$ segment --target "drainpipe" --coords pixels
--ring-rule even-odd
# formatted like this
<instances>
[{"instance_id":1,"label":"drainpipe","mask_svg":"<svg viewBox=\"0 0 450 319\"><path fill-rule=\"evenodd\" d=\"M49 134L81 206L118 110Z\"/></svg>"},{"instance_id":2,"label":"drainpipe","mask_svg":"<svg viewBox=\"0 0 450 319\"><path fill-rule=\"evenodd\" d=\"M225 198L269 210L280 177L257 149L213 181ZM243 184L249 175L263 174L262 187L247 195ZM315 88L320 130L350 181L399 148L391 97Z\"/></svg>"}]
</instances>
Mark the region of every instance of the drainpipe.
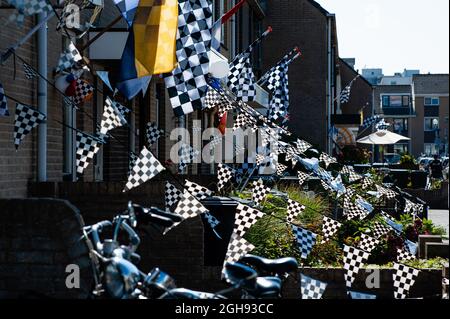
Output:
<instances>
[{"instance_id":1,"label":"drainpipe","mask_svg":"<svg viewBox=\"0 0 450 319\"><path fill-rule=\"evenodd\" d=\"M38 125L38 181L43 182L47 181L47 121ZM45 22L39 30L37 34L37 38L38 64L37 68L39 73L46 77L47 75L47 25ZM47 82L41 77L38 78L38 110L48 116L47 107ZM38 24L45 20L47 16L45 12L38 14Z\"/></svg>"},{"instance_id":2,"label":"drainpipe","mask_svg":"<svg viewBox=\"0 0 450 319\"><path fill-rule=\"evenodd\" d=\"M331 126L331 119L333 102L332 81L332 65L333 61L332 50L332 19L335 16L330 14L327 17L327 51L328 69L327 74L328 72L327 82L328 80L327 91L327 146L327 150L330 155L332 155L332 138L330 134Z\"/></svg>"}]
</instances>

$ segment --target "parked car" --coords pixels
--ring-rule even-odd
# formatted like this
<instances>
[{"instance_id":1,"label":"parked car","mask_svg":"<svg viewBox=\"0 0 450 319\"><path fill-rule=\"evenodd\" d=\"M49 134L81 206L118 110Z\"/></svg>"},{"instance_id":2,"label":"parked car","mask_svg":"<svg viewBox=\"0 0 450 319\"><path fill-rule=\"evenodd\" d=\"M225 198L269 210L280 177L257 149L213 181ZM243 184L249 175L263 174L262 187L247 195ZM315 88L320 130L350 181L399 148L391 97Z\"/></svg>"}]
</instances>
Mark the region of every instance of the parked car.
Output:
<instances>
[{"instance_id":1,"label":"parked car","mask_svg":"<svg viewBox=\"0 0 450 319\"><path fill-rule=\"evenodd\" d=\"M434 158L430 157L420 157L418 160L419 164L421 169L428 171L429 165L430 162L434 160Z\"/></svg>"}]
</instances>

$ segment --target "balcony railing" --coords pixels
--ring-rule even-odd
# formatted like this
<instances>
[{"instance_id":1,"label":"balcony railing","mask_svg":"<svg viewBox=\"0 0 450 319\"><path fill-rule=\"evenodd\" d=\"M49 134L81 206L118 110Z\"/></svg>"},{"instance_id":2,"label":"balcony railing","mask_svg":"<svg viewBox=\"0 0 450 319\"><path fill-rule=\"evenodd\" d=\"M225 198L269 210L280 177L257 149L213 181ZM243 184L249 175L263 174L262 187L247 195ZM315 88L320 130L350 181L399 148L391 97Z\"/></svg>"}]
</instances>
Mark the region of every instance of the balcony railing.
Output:
<instances>
[{"instance_id":1,"label":"balcony railing","mask_svg":"<svg viewBox=\"0 0 450 319\"><path fill-rule=\"evenodd\" d=\"M415 114L412 108L413 107L384 107L382 108L384 115L397 116L410 116Z\"/></svg>"}]
</instances>

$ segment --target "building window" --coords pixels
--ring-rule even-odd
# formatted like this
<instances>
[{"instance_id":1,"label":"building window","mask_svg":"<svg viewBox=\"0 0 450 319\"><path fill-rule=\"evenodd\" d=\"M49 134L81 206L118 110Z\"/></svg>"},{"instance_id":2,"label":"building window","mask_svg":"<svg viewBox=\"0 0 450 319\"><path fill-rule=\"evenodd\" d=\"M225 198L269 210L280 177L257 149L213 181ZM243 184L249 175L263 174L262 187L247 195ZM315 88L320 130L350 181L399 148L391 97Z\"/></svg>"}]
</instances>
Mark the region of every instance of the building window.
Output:
<instances>
[{"instance_id":1,"label":"building window","mask_svg":"<svg viewBox=\"0 0 450 319\"><path fill-rule=\"evenodd\" d=\"M382 98L382 106L385 107L409 107L410 103L410 99L409 95L383 95Z\"/></svg>"},{"instance_id":2,"label":"building window","mask_svg":"<svg viewBox=\"0 0 450 319\"><path fill-rule=\"evenodd\" d=\"M429 156L431 156L439 153L438 151L438 147L437 149L436 144L431 144L427 143L429 144L424 144L424 153Z\"/></svg>"},{"instance_id":3,"label":"building window","mask_svg":"<svg viewBox=\"0 0 450 319\"><path fill-rule=\"evenodd\" d=\"M393 128L395 133L402 134L406 132L408 132L408 119L394 119L393 122Z\"/></svg>"},{"instance_id":4,"label":"building window","mask_svg":"<svg viewBox=\"0 0 450 319\"><path fill-rule=\"evenodd\" d=\"M439 97L426 97L424 101L424 105L427 106L438 106L440 105L440 101Z\"/></svg>"},{"instance_id":5,"label":"building window","mask_svg":"<svg viewBox=\"0 0 450 319\"><path fill-rule=\"evenodd\" d=\"M401 154L405 154L409 153L409 145L407 144L394 144L394 153Z\"/></svg>"},{"instance_id":6,"label":"building window","mask_svg":"<svg viewBox=\"0 0 450 319\"><path fill-rule=\"evenodd\" d=\"M424 130L427 131L433 131L439 129L439 118L425 118L424 121Z\"/></svg>"}]
</instances>

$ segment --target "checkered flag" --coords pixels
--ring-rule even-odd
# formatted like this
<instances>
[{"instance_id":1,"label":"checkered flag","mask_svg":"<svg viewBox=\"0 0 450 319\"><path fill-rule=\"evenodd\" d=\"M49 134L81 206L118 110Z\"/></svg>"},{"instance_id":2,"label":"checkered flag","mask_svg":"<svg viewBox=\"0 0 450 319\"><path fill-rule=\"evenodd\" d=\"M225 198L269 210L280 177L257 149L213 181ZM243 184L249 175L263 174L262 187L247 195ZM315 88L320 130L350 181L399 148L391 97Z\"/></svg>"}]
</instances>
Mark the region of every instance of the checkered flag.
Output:
<instances>
[{"instance_id":1,"label":"checkered flag","mask_svg":"<svg viewBox=\"0 0 450 319\"><path fill-rule=\"evenodd\" d=\"M252 208L248 206L242 204L238 204L237 211L235 218L235 222L234 231L238 236L243 237L248 230L261 218L265 215L258 210Z\"/></svg>"},{"instance_id":2,"label":"checkered flag","mask_svg":"<svg viewBox=\"0 0 450 319\"><path fill-rule=\"evenodd\" d=\"M380 222L376 221L378 222L375 222L372 228L372 234L376 237L374 238L379 238L385 235L389 232L391 231L391 229Z\"/></svg>"},{"instance_id":3,"label":"checkered flag","mask_svg":"<svg viewBox=\"0 0 450 319\"><path fill-rule=\"evenodd\" d=\"M10 114L8 109L7 100L2 84L0 82L0 116L9 116Z\"/></svg>"},{"instance_id":4,"label":"checkered flag","mask_svg":"<svg viewBox=\"0 0 450 319\"><path fill-rule=\"evenodd\" d=\"M379 240L368 235L363 233L361 236L361 238L358 247L359 248L365 251L370 254L376 247L380 242Z\"/></svg>"},{"instance_id":5,"label":"checkered flag","mask_svg":"<svg viewBox=\"0 0 450 319\"><path fill-rule=\"evenodd\" d=\"M138 155L133 152L130 152L129 156L129 160L128 175L129 175L133 168L136 162L136 161L139 157Z\"/></svg>"},{"instance_id":6,"label":"checkered flag","mask_svg":"<svg viewBox=\"0 0 450 319\"><path fill-rule=\"evenodd\" d=\"M260 154L256 154L256 165L259 166L263 164L265 160L265 156L264 156Z\"/></svg>"},{"instance_id":7,"label":"checkered flag","mask_svg":"<svg viewBox=\"0 0 450 319\"><path fill-rule=\"evenodd\" d=\"M322 244L328 242L338 231L342 225L341 223L331 218L324 216L323 219L322 230L323 234L323 238L321 242Z\"/></svg>"},{"instance_id":8,"label":"checkered flag","mask_svg":"<svg viewBox=\"0 0 450 319\"><path fill-rule=\"evenodd\" d=\"M137 187L150 180L153 178L165 169L161 164L148 149L144 146L133 168L128 177L128 181L123 192L125 192Z\"/></svg>"},{"instance_id":9,"label":"checkered flag","mask_svg":"<svg viewBox=\"0 0 450 319\"><path fill-rule=\"evenodd\" d=\"M188 180L186 180L184 186L187 191L199 200L203 200L207 198L212 196L212 191L206 188Z\"/></svg>"},{"instance_id":10,"label":"checkered flag","mask_svg":"<svg viewBox=\"0 0 450 319\"><path fill-rule=\"evenodd\" d=\"M254 249L255 249L255 246L250 243L240 236L235 233L233 233L230 239L230 240L225 258L225 263L230 262L238 262L242 257L246 255Z\"/></svg>"},{"instance_id":11,"label":"checkered flag","mask_svg":"<svg viewBox=\"0 0 450 319\"><path fill-rule=\"evenodd\" d=\"M255 82L255 76L252 69L251 54L253 50L262 40L266 36L271 32L271 29L268 29L254 42L243 52L235 57L235 58L230 64L230 69L228 77L227 85L231 91L235 94L238 101L248 102L253 101L256 95Z\"/></svg>"},{"instance_id":12,"label":"checkered flag","mask_svg":"<svg viewBox=\"0 0 450 319\"><path fill-rule=\"evenodd\" d=\"M183 193L177 188L172 184L168 182L166 182L165 189L165 206L167 210L169 210L176 204L177 204L179 200L183 197Z\"/></svg>"},{"instance_id":13,"label":"checkered flag","mask_svg":"<svg viewBox=\"0 0 450 319\"><path fill-rule=\"evenodd\" d=\"M213 88L212 87L208 85L208 90L204 100L204 108L207 109L212 109L218 105L221 101L222 97L222 95Z\"/></svg>"},{"instance_id":14,"label":"checkered flag","mask_svg":"<svg viewBox=\"0 0 450 319\"><path fill-rule=\"evenodd\" d=\"M321 184L325 191L333 191L333 189L326 181L322 180L321 179Z\"/></svg>"},{"instance_id":15,"label":"checkered flag","mask_svg":"<svg viewBox=\"0 0 450 319\"><path fill-rule=\"evenodd\" d=\"M386 196L387 199L395 199L397 195L397 193L387 188L383 187L379 185L376 185L377 191L379 193L383 196Z\"/></svg>"},{"instance_id":16,"label":"checkered flag","mask_svg":"<svg viewBox=\"0 0 450 319\"><path fill-rule=\"evenodd\" d=\"M412 261L416 259L416 256L415 256L411 253L405 249L397 249L397 262L399 262Z\"/></svg>"},{"instance_id":17,"label":"checkered flag","mask_svg":"<svg viewBox=\"0 0 450 319\"><path fill-rule=\"evenodd\" d=\"M117 108L124 118L126 118L129 113L131 113L131 110L130 109L115 101L114 102L114 103Z\"/></svg>"},{"instance_id":18,"label":"checkered flag","mask_svg":"<svg viewBox=\"0 0 450 319\"><path fill-rule=\"evenodd\" d=\"M278 163L277 166L276 171L277 169L277 175L282 176L286 170L287 168L288 167L282 164Z\"/></svg>"},{"instance_id":19,"label":"checkered flag","mask_svg":"<svg viewBox=\"0 0 450 319\"><path fill-rule=\"evenodd\" d=\"M177 66L172 72L165 75L165 82L173 109L176 116L181 116L203 108L203 101L208 91L208 87L206 77L209 71L209 53L211 45L212 36L211 32L212 24L212 5L210 0L178 0L179 13L178 18L177 49L176 54L178 62Z\"/></svg>"},{"instance_id":20,"label":"checkered flag","mask_svg":"<svg viewBox=\"0 0 450 319\"><path fill-rule=\"evenodd\" d=\"M310 176L307 174L303 172L299 171L298 172L299 185L301 186L308 180Z\"/></svg>"},{"instance_id":21,"label":"checkered flag","mask_svg":"<svg viewBox=\"0 0 450 319\"><path fill-rule=\"evenodd\" d=\"M192 218L197 216L201 214L207 213L208 211L195 197L186 190L184 190L182 197L179 201L177 206L175 210L175 213L180 215L185 219Z\"/></svg>"},{"instance_id":22,"label":"checkered flag","mask_svg":"<svg viewBox=\"0 0 450 319\"><path fill-rule=\"evenodd\" d=\"M319 161L325 163L325 167L328 168L329 165L333 163L337 163L337 162L336 158L332 157L329 155L325 153L321 153L320 158L319 156Z\"/></svg>"},{"instance_id":23,"label":"checkered flag","mask_svg":"<svg viewBox=\"0 0 450 319\"><path fill-rule=\"evenodd\" d=\"M103 113L101 121L101 127L99 135L104 136L111 130L115 128L120 127L127 124L127 122L120 111L118 109L116 103L107 97L105 104Z\"/></svg>"},{"instance_id":24,"label":"checkered flag","mask_svg":"<svg viewBox=\"0 0 450 319\"><path fill-rule=\"evenodd\" d=\"M147 125L146 135L148 144L149 146L154 144L161 136L163 133L164 135L164 130L158 128L157 124L152 122L149 122Z\"/></svg>"},{"instance_id":25,"label":"checkered flag","mask_svg":"<svg viewBox=\"0 0 450 319\"><path fill-rule=\"evenodd\" d=\"M299 216L306 208L306 207L295 201L290 199L288 199L288 207L287 212L288 210L287 217L287 222L291 223L294 222L298 215Z\"/></svg>"},{"instance_id":26,"label":"checkered flag","mask_svg":"<svg viewBox=\"0 0 450 319\"><path fill-rule=\"evenodd\" d=\"M76 159L77 175L80 176L84 173L84 171L89 165L94 156L99 150L101 143L101 141L97 138L85 133L77 131L76 138Z\"/></svg>"},{"instance_id":27,"label":"checkered flag","mask_svg":"<svg viewBox=\"0 0 450 319\"><path fill-rule=\"evenodd\" d=\"M394 269L397 271L393 274L394 288L395 288L394 295L395 299L405 299L410 289L414 284L416 279L420 272L420 271L414 268L398 263L394 263Z\"/></svg>"},{"instance_id":28,"label":"checkered flag","mask_svg":"<svg viewBox=\"0 0 450 319\"><path fill-rule=\"evenodd\" d=\"M303 259L307 259L312 249L316 242L317 234L314 233L310 231L294 225L291 225L299 247L301 254L301 258Z\"/></svg>"},{"instance_id":29,"label":"checkered flag","mask_svg":"<svg viewBox=\"0 0 450 319\"><path fill-rule=\"evenodd\" d=\"M231 168L223 164L218 164L218 174L217 172L218 180L217 185L218 191L221 191L230 180L232 179L236 172Z\"/></svg>"},{"instance_id":30,"label":"checkered flag","mask_svg":"<svg viewBox=\"0 0 450 319\"><path fill-rule=\"evenodd\" d=\"M190 146L186 144L182 144L178 152L179 160L178 166L179 172L183 172L183 171L187 166L189 164L193 162L194 160L200 153L198 150L195 150Z\"/></svg>"},{"instance_id":31,"label":"checkered flag","mask_svg":"<svg viewBox=\"0 0 450 319\"><path fill-rule=\"evenodd\" d=\"M327 171L321 167L319 167L315 173L321 180L329 182L332 180L332 175Z\"/></svg>"},{"instance_id":32,"label":"checkered flag","mask_svg":"<svg viewBox=\"0 0 450 319\"><path fill-rule=\"evenodd\" d=\"M19 25L23 24L25 16L29 16L34 15L40 13L48 13L52 12L52 6L45 0L34 0L20 1L22 2L16 1L12 1L10 0L7 2L17 8L18 12L14 13L9 17L10 21L15 20Z\"/></svg>"},{"instance_id":33,"label":"checkered flag","mask_svg":"<svg viewBox=\"0 0 450 319\"><path fill-rule=\"evenodd\" d=\"M346 283L347 288L351 288L352 284L362 265L365 263L369 256L369 253L359 249L350 246L344 245L344 268L347 272L344 276Z\"/></svg>"},{"instance_id":34,"label":"checkered flag","mask_svg":"<svg viewBox=\"0 0 450 319\"><path fill-rule=\"evenodd\" d=\"M321 299L325 291L328 284L324 282L314 279L303 274L301 274L301 291L302 299Z\"/></svg>"},{"instance_id":35,"label":"checkered flag","mask_svg":"<svg viewBox=\"0 0 450 319\"><path fill-rule=\"evenodd\" d=\"M224 115L227 112L233 109L234 109L235 106L231 103L224 97L223 97L218 104L218 118L221 119Z\"/></svg>"},{"instance_id":36,"label":"checkered flag","mask_svg":"<svg viewBox=\"0 0 450 319\"><path fill-rule=\"evenodd\" d=\"M367 118L363 121L362 128L365 129L377 123L382 119L380 115L376 115L369 118Z\"/></svg>"},{"instance_id":37,"label":"checkered flag","mask_svg":"<svg viewBox=\"0 0 450 319\"><path fill-rule=\"evenodd\" d=\"M348 291L349 296L350 294L351 299L368 300L372 300L377 299L377 296L372 294L363 293L355 291Z\"/></svg>"},{"instance_id":38,"label":"checkered flag","mask_svg":"<svg viewBox=\"0 0 450 319\"><path fill-rule=\"evenodd\" d=\"M80 79L76 79L75 91L75 95L73 97L73 101L75 105L77 105L81 104L88 98L93 95L94 89L90 84L85 81Z\"/></svg>"},{"instance_id":39,"label":"checkered flag","mask_svg":"<svg viewBox=\"0 0 450 319\"><path fill-rule=\"evenodd\" d=\"M423 210L423 205L421 204L416 204L409 200L405 198L405 206L404 211L405 213L409 213L413 215L417 215L421 213Z\"/></svg>"},{"instance_id":40,"label":"checkered flag","mask_svg":"<svg viewBox=\"0 0 450 319\"><path fill-rule=\"evenodd\" d=\"M14 136L15 146L16 150L17 150L21 142L25 137L29 133L30 133L32 129L36 127L47 119L46 115L35 109L29 106L17 103L15 113Z\"/></svg>"},{"instance_id":41,"label":"checkered flag","mask_svg":"<svg viewBox=\"0 0 450 319\"><path fill-rule=\"evenodd\" d=\"M362 182L362 188L365 189L369 188L372 184L373 186L373 180L371 178L365 177L364 178Z\"/></svg>"},{"instance_id":42,"label":"checkered flag","mask_svg":"<svg viewBox=\"0 0 450 319\"><path fill-rule=\"evenodd\" d=\"M302 154L312 147L313 146L309 143L303 140L298 139L296 142L297 153Z\"/></svg>"},{"instance_id":43,"label":"checkered flag","mask_svg":"<svg viewBox=\"0 0 450 319\"><path fill-rule=\"evenodd\" d=\"M26 63L23 63L24 73L25 73L25 77L30 80L36 78L34 77L38 76L38 75L30 65Z\"/></svg>"},{"instance_id":44,"label":"checkered flag","mask_svg":"<svg viewBox=\"0 0 450 319\"><path fill-rule=\"evenodd\" d=\"M345 174L347 175L354 171L353 167L346 165L344 166L343 166L340 172L341 174Z\"/></svg>"},{"instance_id":45,"label":"checkered flag","mask_svg":"<svg viewBox=\"0 0 450 319\"><path fill-rule=\"evenodd\" d=\"M349 174L349 182L352 183L360 180L364 177L363 176L353 171L350 171Z\"/></svg>"},{"instance_id":46,"label":"checkered flag","mask_svg":"<svg viewBox=\"0 0 450 319\"><path fill-rule=\"evenodd\" d=\"M70 71L76 62L82 60L82 56L81 55L75 46L71 41L68 48L64 53L63 52L60 56L56 70L57 73L60 72L67 70Z\"/></svg>"},{"instance_id":47,"label":"checkered flag","mask_svg":"<svg viewBox=\"0 0 450 319\"><path fill-rule=\"evenodd\" d=\"M367 214L366 210L362 207L356 203L354 201L349 195L345 195L344 198L344 214L347 218L347 220L351 220L357 218L359 218L362 214L362 216L366 216Z\"/></svg>"},{"instance_id":48,"label":"checkered flag","mask_svg":"<svg viewBox=\"0 0 450 319\"><path fill-rule=\"evenodd\" d=\"M270 192L270 188L264 186L262 179L258 179L260 180L253 182L253 190L252 199L255 204L255 205L259 205L266 197Z\"/></svg>"}]
</instances>

